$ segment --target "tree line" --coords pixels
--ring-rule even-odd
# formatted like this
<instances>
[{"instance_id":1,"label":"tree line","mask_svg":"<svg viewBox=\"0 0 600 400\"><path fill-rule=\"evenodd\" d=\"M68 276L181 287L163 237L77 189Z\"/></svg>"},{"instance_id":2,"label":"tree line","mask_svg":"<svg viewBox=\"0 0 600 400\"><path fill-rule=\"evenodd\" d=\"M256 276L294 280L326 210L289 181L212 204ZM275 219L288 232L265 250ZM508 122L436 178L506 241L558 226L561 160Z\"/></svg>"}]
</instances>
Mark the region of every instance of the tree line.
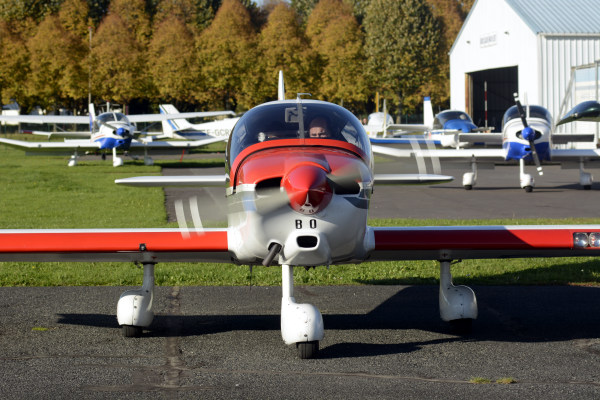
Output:
<instances>
[{"instance_id":1,"label":"tree line","mask_svg":"<svg viewBox=\"0 0 600 400\"><path fill-rule=\"evenodd\" d=\"M284 70L287 98L294 98L298 92L310 92L313 98L341 104L357 114L365 114L374 108L375 93L386 99L388 108L396 114L412 114L422 106L422 97L429 94L438 107L447 107L449 100L449 76L448 53L473 1L441 0L266 0L260 8L252 0L3 0L0 4L0 92L3 104L16 100L25 112L37 105L49 111L64 108L79 112L86 111L89 97L97 104L108 101L128 106L131 113L152 111L161 103L173 103L183 111L195 109L226 109L244 111L259 103L277 98L277 71Z\"/></svg>"}]
</instances>

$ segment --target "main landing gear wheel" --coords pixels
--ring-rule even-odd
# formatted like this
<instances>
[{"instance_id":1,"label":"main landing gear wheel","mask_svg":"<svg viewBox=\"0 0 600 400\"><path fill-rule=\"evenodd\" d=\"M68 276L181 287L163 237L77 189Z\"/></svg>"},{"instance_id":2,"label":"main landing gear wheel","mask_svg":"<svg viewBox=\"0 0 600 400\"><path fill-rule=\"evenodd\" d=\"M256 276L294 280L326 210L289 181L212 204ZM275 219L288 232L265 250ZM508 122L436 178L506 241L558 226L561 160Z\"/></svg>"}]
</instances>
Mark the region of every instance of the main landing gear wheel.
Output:
<instances>
[{"instance_id":1,"label":"main landing gear wheel","mask_svg":"<svg viewBox=\"0 0 600 400\"><path fill-rule=\"evenodd\" d=\"M472 190L472 185L464 185L464 189L467 190Z\"/></svg>"},{"instance_id":2,"label":"main landing gear wheel","mask_svg":"<svg viewBox=\"0 0 600 400\"><path fill-rule=\"evenodd\" d=\"M311 341L307 342L300 342L296 343L299 359L311 359L316 357L318 353L319 347L319 341Z\"/></svg>"},{"instance_id":3,"label":"main landing gear wheel","mask_svg":"<svg viewBox=\"0 0 600 400\"><path fill-rule=\"evenodd\" d=\"M122 328L122 333L124 337L140 337L142 334L142 327L129 325L123 325Z\"/></svg>"},{"instance_id":4,"label":"main landing gear wheel","mask_svg":"<svg viewBox=\"0 0 600 400\"><path fill-rule=\"evenodd\" d=\"M531 186L525 186L524 188L527 193L529 193L533 191L533 187Z\"/></svg>"}]
</instances>

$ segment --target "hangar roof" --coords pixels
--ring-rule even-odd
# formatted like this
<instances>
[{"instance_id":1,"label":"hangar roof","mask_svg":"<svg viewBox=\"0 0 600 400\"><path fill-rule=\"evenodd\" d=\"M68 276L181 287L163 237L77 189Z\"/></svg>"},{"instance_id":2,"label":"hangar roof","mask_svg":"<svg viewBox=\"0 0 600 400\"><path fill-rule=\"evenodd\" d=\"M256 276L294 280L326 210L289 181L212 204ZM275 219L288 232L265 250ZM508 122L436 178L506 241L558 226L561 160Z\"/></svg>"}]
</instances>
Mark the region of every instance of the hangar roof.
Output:
<instances>
[{"instance_id":1,"label":"hangar roof","mask_svg":"<svg viewBox=\"0 0 600 400\"><path fill-rule=\"evenodd\" d=\"M578 33L582 34L593 33L600 33L600 0L505 0L532 30L535 33Z\"/></svg>"}]
</instances>

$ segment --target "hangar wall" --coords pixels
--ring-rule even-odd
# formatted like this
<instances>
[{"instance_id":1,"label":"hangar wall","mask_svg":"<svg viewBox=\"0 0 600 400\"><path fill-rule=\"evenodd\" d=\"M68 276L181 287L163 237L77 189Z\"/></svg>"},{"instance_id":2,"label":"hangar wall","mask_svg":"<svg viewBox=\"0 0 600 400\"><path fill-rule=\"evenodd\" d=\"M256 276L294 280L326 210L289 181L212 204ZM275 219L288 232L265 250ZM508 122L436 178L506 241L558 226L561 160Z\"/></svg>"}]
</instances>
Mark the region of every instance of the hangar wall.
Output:
<instances>
[{"instance_id":1,"label":"hangar wall","mask_svg":"<svg viewBox=\"0 0 600 400\"><path fill-rule=\"evenodd\" d=\"M591 63L600 60L600 33L541 33L535 32L505 0L477 0L465 22L450 52L450 108L478 114L472 115L474 119L480 119L484 100L483 95L476 91L469 92L469 84L474 85L473 79L488 79L500 74L503 69L517 67L517 88L522 100L526 99L531 104L538 104L548 108L555 120L560 119L561 105L566 97L573 67ZM488 97L495 95L505 97L510 90L496 90L488 82ZM513 104L511 99L503 99L500 107L505 108Z\"/></svg>"},{"instance_id":2,"label":"hangar wall","mask_svg":"<svg viewBox=\"0 0 600 400\"><path fill-rule=\"evenodd\" d=\"M482 71L488 71L488 75L494 75L492 70L516 67L517 72L518 90L521 95L527 93L528 101L537 102L540 95L538 75L538 62L540 61L536 55L537 37L519 16L504 1L492 0L478 0L464 24L450 52L450 96L451 108L468 112L470 115L475 110L482 109L484 100L483 95L468 97L468 79ZM488 97L493 96L495 92L504 97L505 90L496 90L492 84L488 82ZM504 99L504 105L509 104L513 99ZM502 128L497 125L496 130Z\"/></svg>"},{"instance_id":3,"label":"hangar wall","mask_svg":"<svg viewBox=\"0 0 600 400\"><path fill-rule=\"evenodd\" d=\"M568 110L561 110L561 104L569 94L567 91L573 67L589 64L600 59L600 33L596 34L564 35L547 35L541 34L539 38L540 70L539 76L541 92L540 104L546 107L551 113L555 122L560 119L561 113L565 113L576 104L568 103Z\"/></svg>"}]
</instances>

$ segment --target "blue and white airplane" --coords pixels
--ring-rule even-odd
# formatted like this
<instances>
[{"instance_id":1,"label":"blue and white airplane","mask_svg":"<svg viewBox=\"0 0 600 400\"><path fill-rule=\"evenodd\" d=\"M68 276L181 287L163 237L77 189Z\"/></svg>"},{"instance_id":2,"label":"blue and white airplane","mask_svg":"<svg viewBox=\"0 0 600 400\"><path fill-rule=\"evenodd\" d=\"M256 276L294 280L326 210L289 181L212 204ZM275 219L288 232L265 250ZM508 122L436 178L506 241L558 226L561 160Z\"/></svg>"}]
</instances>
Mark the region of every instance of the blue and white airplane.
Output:
<instances>
[{"instance_id":1,"label":"blue and white airplane","mask_svg":"<svg viewBox=\"0 0 600 400\"><path fill-rule=\"evenodd\" d=\"M123 165L123 159L117 156L117 150L132 152L144 152L144 161L146 165L152 165L153 161L148 154L148 150L180 150L198 147L223 140L223 138L206 135L201 139L190 141L153 141L150 135L145 140L140 138L141 132L137 130L136 123L141 122L159 122L166 121L174 116L167 114L140 114L127 116L119 112L109 111L96 115L94 105L89 104L89 116L52 116L34 115L0 116L0 121L8 121L25 123L70 124L90 124L89 139L73 139L62 142L34 142L0 138L0 143L26 150L27 153L52 153L56 154L73 153L68 165L73 166L77 165L78 152L112 150L114 167ZM178 117L189 118L215 116L231 114L231 111L218 111L214 112L198 112L177 114Z\"/></svg>"},{"instance_id":2,"label":"blue and white airplane","mask_svg":"<svg viewBox=\"0 0 600 400\"><path fill-rule=\"evenodd\" d=\"M526 163L534 163L538 174L543 175L542 163L549 162L560 163L562 168L579 168L580 185L585 189L590 189L593 181L592 175L583 169L587 166L591 166L590 161L600 161L600 150L595 148L585 149L556 149L553 144L559 143L589 141L588 135L552 134L553 126L551 114L545 107L533 105L523 108L515 92L515 104L506 111L503 118L502 143L502 148L456 149L439 149L415 150L388 148L377 146L374 151L396 157L414 157L418 160L428 158L438 161L457 162L467 162L471 164L472 171L463 174L463 187L468 190L472 189L477 179L477 166L482 165L493 169L496 163L519 162L520 187L531 193L535 184L533 176L524 172ZM564 117L558 124L562 124L574 120L594 120L599 112L600 106L597 102L592 102L585 105L579 105Z\"/></svg>"}]
</instances>

